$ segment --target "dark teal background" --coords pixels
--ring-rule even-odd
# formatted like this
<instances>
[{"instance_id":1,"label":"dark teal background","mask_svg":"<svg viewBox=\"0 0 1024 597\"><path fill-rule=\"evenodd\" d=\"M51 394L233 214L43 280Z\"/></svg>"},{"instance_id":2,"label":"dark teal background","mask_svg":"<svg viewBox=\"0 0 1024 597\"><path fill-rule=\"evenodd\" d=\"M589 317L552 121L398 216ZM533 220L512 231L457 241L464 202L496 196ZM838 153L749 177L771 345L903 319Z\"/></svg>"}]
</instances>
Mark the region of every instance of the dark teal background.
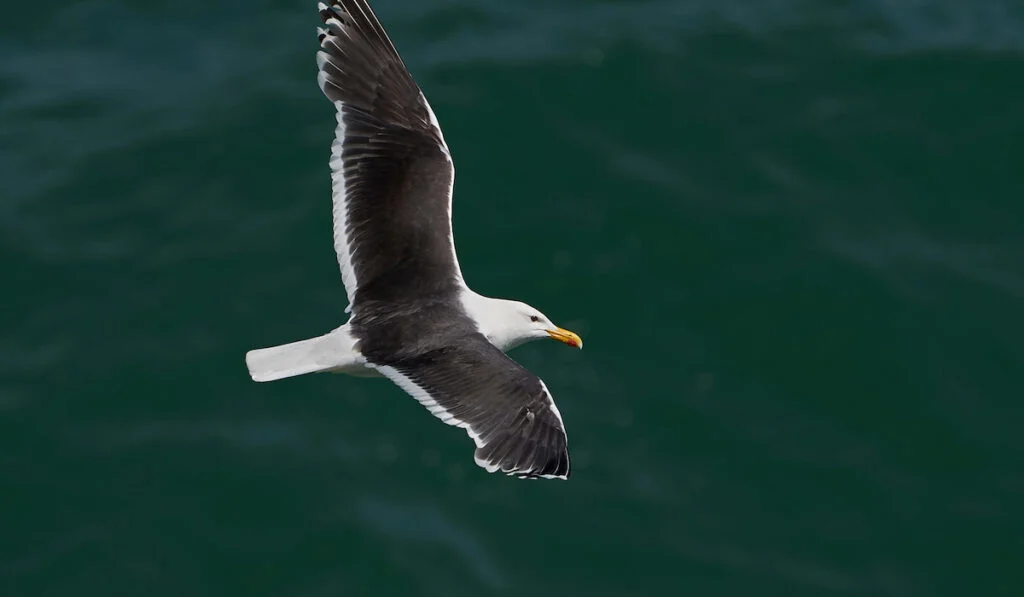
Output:
<instances>
[{"instance_id":1,"label":"dark teal background","mask_svg":"<svg viewBox=\"0 0 1024 597\"><path fill-rule=\"evenodd\" d=\"M315 84L315 1L93 1L5 5L0 42L0 596L315 597L340 595L823 596L1024 596L1024 382L1024 6L1016 0L930 1L893 0L377 1L375 8L433 105L457 163L454 228L466 279L481 293L526 300L586 339L582 353L551 342L521 346L512 355L545 379L565 418L575 470L569 482L525 482L487 474L473 465L472 443L385 381L322 375L255 385L244 370L245 350L318 335L343 322L344 295L331 242L329 158L334 112Z\"/></svg>"}]
</instances>

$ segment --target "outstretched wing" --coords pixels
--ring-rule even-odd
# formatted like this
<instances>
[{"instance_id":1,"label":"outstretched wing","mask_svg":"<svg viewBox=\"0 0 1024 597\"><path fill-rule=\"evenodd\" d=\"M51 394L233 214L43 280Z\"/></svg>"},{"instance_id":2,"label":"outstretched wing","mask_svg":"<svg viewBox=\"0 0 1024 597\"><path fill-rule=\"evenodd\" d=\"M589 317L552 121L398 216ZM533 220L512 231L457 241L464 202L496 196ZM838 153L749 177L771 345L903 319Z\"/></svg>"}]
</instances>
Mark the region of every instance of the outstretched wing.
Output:
<instances>
[{"instance_id":1,"label":"outstretched wing","mask_svg":"<svg viewBox=\"0 0 1024 597\"><path fill-rule=\"evenodd\" d=\"M415 398L433 414L447 424L464 428L476 444L475 462L489 472L499 471L522 478L568 478L570 469L567 440L561 415L543 381L508 357L479 334L474 334L456 344L439 347L422 354L384 365L373 364L379 371Z\"/></svg>"},{"instance_id":2,"label":"outstretched wing","mask_svg":"<svg viewBox=\"0 0 1024 597\"><path fill-rule=\"evenodd\" d=\"M391 300L407 294L407 288L417 288L419 292L442 291L463 281L455 253L450 220L454 167L435 115L365 0L333 0L329 4L319 3L319 13L325 27L319 30L320 50L317 54L319 86L337 109L337 126L331 161L334 210L334 242L351 311L363 300Z\"/></svg>"}]
</instances>

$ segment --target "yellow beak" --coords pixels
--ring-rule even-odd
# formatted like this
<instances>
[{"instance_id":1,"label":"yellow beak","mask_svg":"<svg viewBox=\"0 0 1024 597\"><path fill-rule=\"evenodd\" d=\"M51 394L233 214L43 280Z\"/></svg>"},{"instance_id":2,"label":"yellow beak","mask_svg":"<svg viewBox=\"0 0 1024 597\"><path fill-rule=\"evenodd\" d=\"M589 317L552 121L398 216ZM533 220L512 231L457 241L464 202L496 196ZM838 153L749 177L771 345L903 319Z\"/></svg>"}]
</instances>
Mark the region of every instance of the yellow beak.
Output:
<instances>
[{"instance_id":1,"label":"yellow beak","mask_svg":"<svg viewBox=\"0 0 1024 597\"><path fill-rule=\"evenodd\" d=\"M582 349L582 339L574 332L560 328L557 328L553 330L546 330L549 336L566 344L577 348Z\"/></svg>"}]
</instances>

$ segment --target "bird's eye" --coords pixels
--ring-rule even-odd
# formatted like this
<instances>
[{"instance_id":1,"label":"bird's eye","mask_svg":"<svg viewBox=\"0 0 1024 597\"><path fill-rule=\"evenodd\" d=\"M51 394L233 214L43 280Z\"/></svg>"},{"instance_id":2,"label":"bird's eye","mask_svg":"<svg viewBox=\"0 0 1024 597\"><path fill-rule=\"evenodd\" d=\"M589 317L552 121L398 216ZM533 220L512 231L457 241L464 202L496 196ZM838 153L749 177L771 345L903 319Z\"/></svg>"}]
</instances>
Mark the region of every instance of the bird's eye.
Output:
<instances>
[{"instance_id":1,"label":"bird's eye","mask_svg":"<svg viewBox=\"0 0 1024 597\"><path fill-rule=\"evenodd\" d=\"M541 319L538 316L534 315L530 317L531 322L537 322Z\"/></svg>"}]
</instances>

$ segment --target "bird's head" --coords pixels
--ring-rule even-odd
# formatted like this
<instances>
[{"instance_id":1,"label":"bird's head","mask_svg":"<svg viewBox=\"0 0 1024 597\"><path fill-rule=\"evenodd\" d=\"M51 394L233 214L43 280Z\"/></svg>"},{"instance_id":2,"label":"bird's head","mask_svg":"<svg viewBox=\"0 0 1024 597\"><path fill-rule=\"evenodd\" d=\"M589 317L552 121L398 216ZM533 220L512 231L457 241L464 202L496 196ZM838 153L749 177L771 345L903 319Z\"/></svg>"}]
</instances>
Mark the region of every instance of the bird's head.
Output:
<instances>
[{"instance_id":1,"label":"bird's head","mask_svg":"<svg viewBox=\"0 0 1024 597\"><path fill-rule=\"evenodd\" d=\"M519 317L524 335L528 335L527 340L543 338L552 338L573 347L582 349L582 340L576 333L557 326L546 316L535 308L524 303L516 303L516 313Z\"/></svg>"},{"instance_id":2,"label":"bird's head","mask_svg":"<svg viewBox=\"0 0 1024 597\"><path fill-rule=\"evenodd\" d=\"M573 347L582 349L582 339L575 333L557 326L545 315L537 309L522 302L481 297L482 301L474 300L467 302L470 314L480 325L482 331L490 341L503 350L508 350L529 341L545 338L552 338Z\"/></svg>"}]
</instances>

